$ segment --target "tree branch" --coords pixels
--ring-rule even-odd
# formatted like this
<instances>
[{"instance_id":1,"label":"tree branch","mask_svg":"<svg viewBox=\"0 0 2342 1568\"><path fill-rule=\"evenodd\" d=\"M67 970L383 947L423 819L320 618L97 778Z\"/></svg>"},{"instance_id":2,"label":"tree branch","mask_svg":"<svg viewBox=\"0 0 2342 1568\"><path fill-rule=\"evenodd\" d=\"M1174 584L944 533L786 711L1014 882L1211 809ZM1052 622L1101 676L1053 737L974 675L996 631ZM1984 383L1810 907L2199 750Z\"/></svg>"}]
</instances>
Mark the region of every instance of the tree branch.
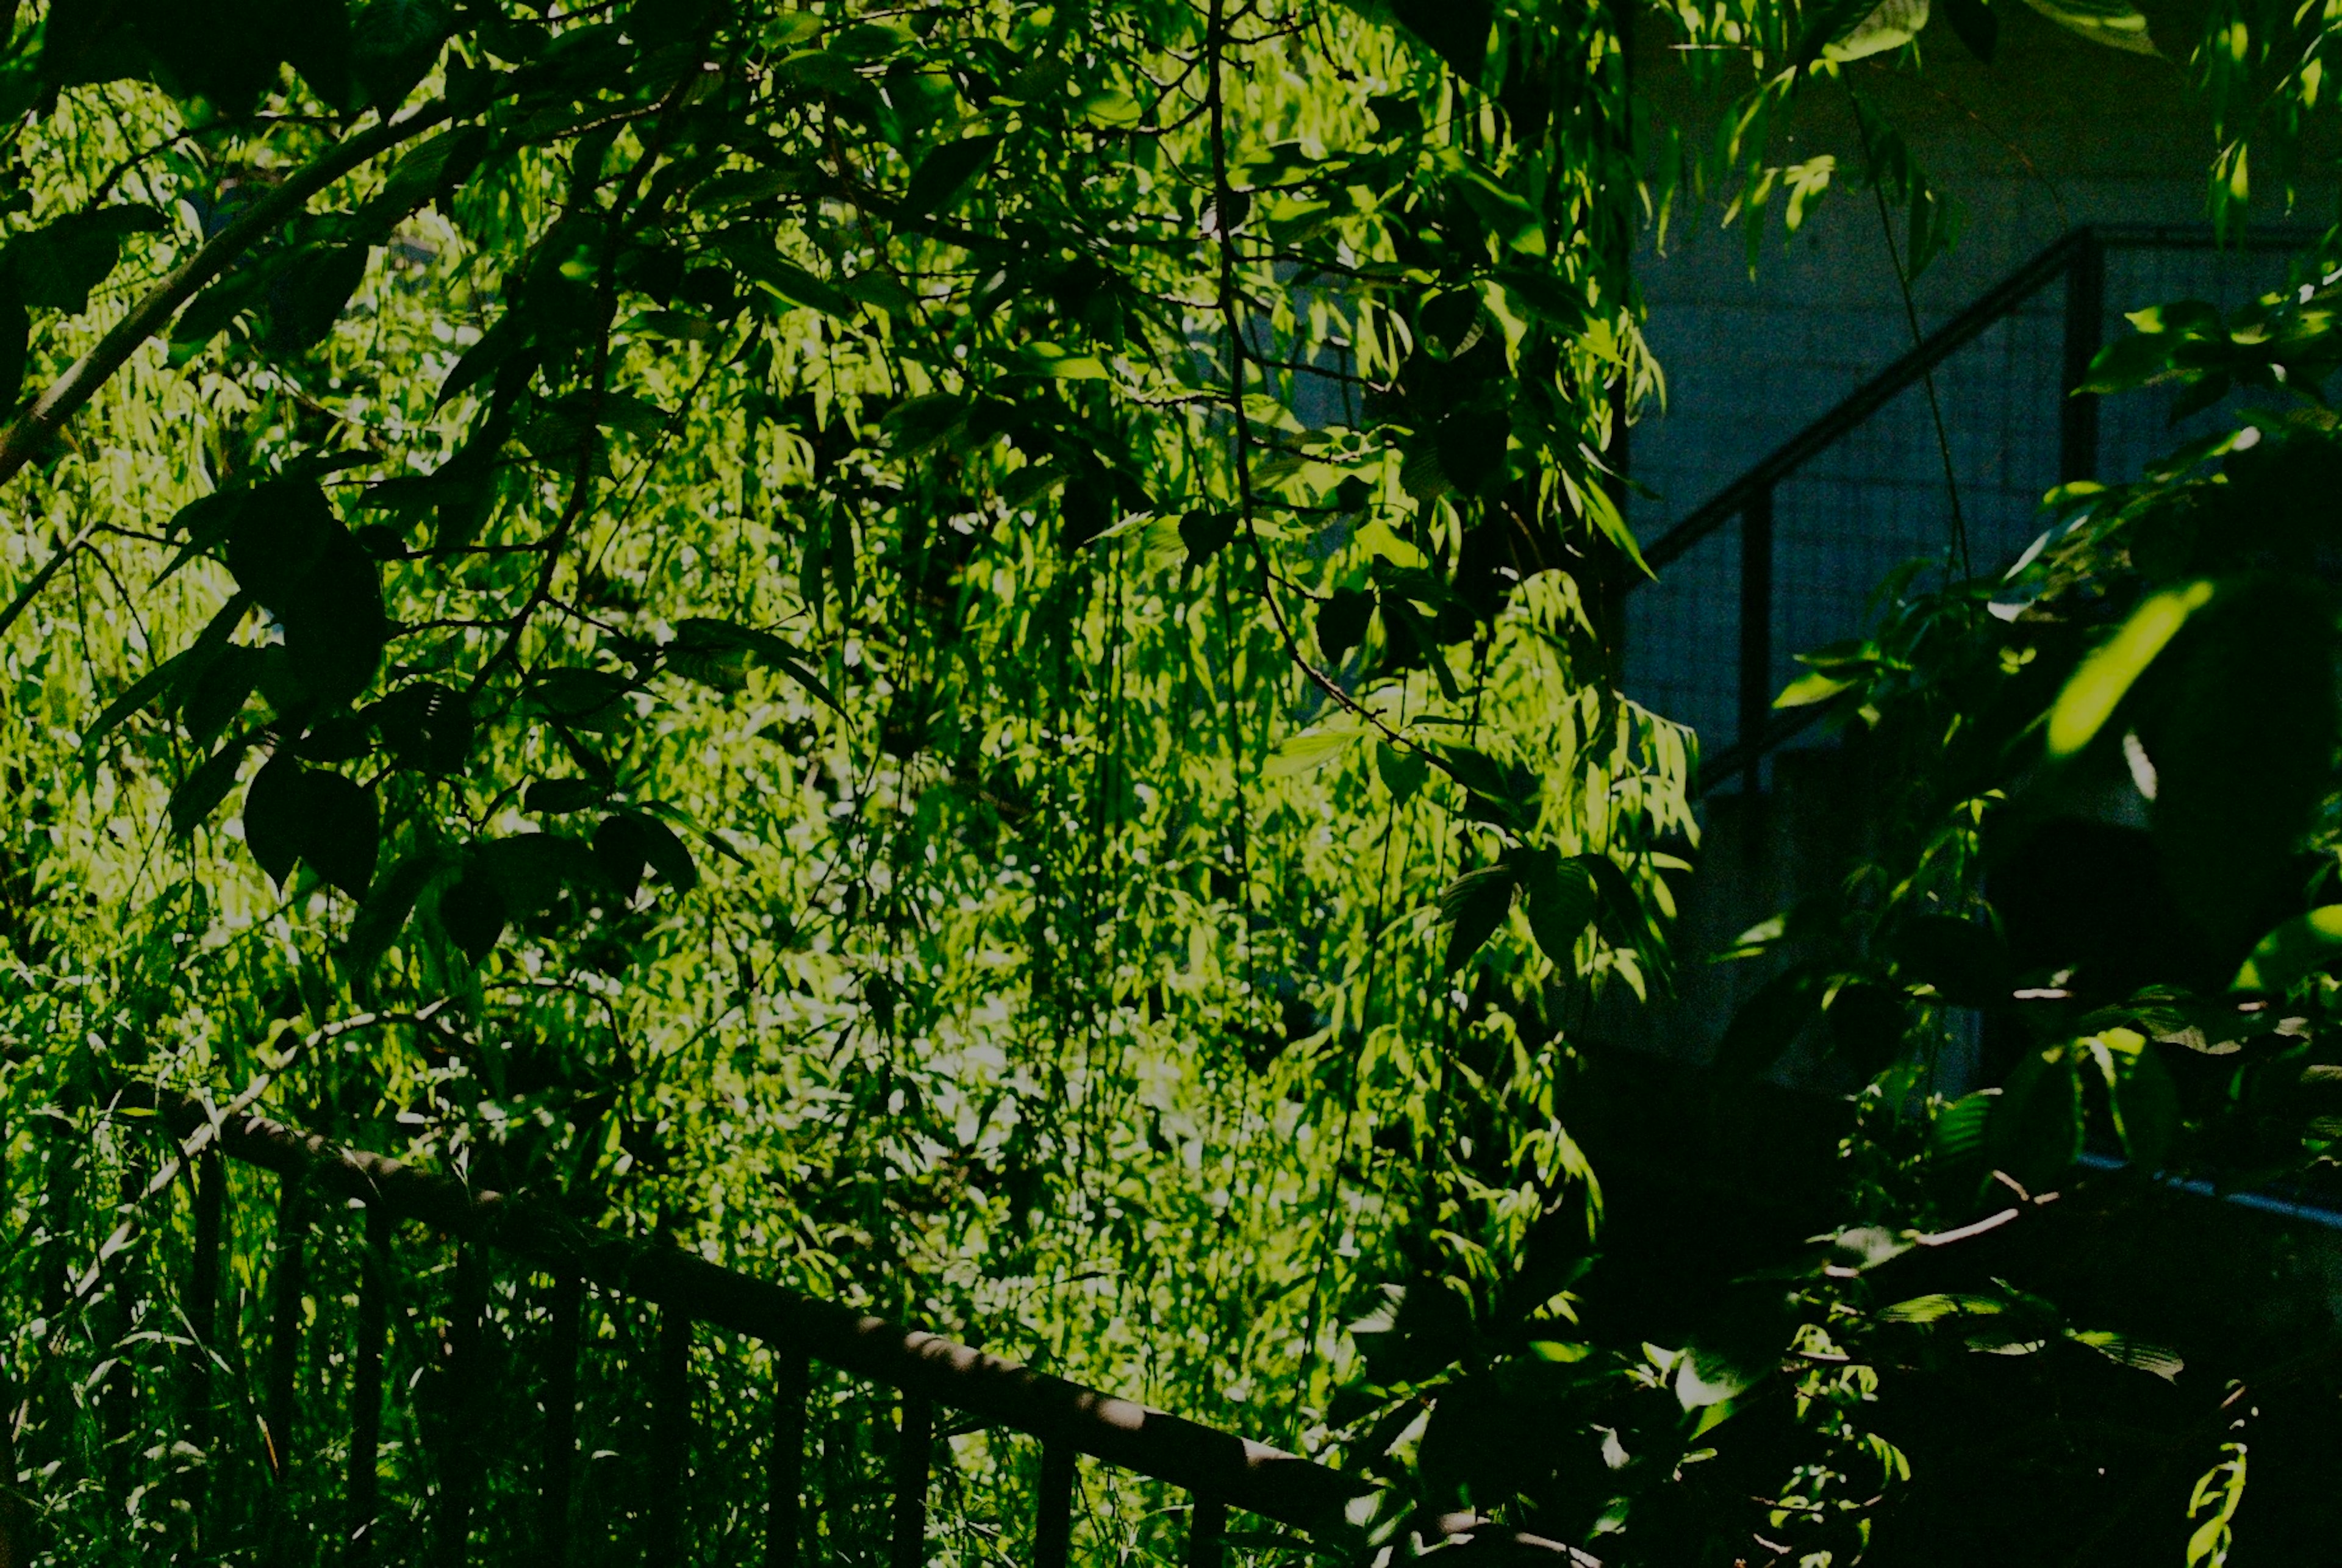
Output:
<instances>
[{"instance_id":1,"label":"tree branch","mask_svg":"<svg viewBox=\"0 0 2342 1568\"><path fill-rule=\"evenodd\" d=\"M452 105L444 99L424 105L403 119L387 120L345 141L271 191L165 276L0 436L0 485L13 478L150 336L162 330L183 305L278 225L303 208L311 196L383 152L451 117Z\"/></svg>"}]
</instances>

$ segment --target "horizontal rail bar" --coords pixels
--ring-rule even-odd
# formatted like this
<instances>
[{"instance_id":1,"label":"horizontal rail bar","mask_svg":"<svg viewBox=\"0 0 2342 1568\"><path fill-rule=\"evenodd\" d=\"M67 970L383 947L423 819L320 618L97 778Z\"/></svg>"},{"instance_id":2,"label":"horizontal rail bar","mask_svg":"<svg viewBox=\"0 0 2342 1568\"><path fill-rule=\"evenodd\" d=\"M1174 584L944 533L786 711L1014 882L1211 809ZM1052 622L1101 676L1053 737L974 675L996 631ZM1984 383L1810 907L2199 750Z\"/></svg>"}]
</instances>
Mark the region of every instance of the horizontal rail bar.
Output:
<instances>
[{"instance_id":1,"label":"horizontal rail bar","mask_svg":"<svg viewBox=\"0 0 2342 1568\"><path fill-rule=\"evenodd\" d=\"M550 1271L572 1270L589 1282L688 1313L702 1322L806 1353L854 1373L1129 1470L1307 1532L1339 1525L1350 1501L1376 1491L1372 1484L1295 1455L920 1332L712 1263L672 1246L642 1242L570 1219L544 1203L485 1190L244 1113L218 1121L193 1096L148 1088L124 1094L118 1104L151 1107L185 1144L198 1148L213 1127L221 1153L281 1174L302 1174L319 1189L507 1253Z\"/></svg>"},{"instance_id":2,"label":"horizontal rail bar","mask_svg":"<svg viewBox=\"0 0 2342 1568\"><path fill-rule=\"evenodd\" d=\"M2108 225L2077 227L2049 245L1962 311L1676 524L1643 551L1653 569L1675 559L1739 514L1755 496L1782 482L1940 364L2027 301L2064 272L2092 239L2107 249L2214 249L2225 244L2249 250L2299 249L2312 237L2294 231L2258 231L2224 243L2205 226Z\"/></svg>"}]
</instances>

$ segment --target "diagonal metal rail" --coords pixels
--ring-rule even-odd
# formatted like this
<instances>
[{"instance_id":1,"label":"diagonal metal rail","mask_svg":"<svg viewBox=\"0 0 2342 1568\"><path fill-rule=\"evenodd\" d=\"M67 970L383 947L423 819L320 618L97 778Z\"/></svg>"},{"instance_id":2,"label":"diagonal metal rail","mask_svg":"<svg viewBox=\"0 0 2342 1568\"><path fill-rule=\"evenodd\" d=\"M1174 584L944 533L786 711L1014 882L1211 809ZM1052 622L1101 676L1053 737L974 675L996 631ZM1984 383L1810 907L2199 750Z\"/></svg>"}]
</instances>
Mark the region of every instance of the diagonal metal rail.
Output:
<instances>
[{"instance_id":1,"label":"diagonal metal rail","mask_svg":"<svg viewBox=\"0 0 2342 1568\"><path fill-rule=\"evenodd\" d=\"M662 1312L653 1412L667 1468L656 1532L679 1544L682 1434L689 1423L688 1353L693 1327L703 1323L759 1339L777 1353L766 1563L777 1568L798 1562L807 1362L818 1360L903 1394L894 1477L892 1563L916 1568L926 1561L926 1502L938 1405L1041 1440L1043 1453L1036 1539L1037 1568L1063 1568L1068 1558L1076 1465L1085 1457L1180 1488L1191 1495L1190 1568L1216 1568L1223 1556L1226 1511L1237 1509L1328 1540L1342 1531L1352 1503L1376 1493L1376 1485L1299 1456L716 1264L679 1249L581 1223L542 1203L490 1191L245 1113L220 1116L194 1096L147 1088L124 1094L115 1103L152 1110L195 1166L197 1196L195 1293L217 1291L221 1155L275 1173L283 1183L274 1266L278 1300L271 1365L295 1362L303 1222L315 1194L329 1194L366 1210L369 1262L359 1278L360 1323L375 1325L357 1363L348 1539L363 1543L375 1520L372 1453L379 1423L384 1222L418 1221L457 1242L456 1378L478 1337L479 1248L505 1253L555 1281L553 1388L575 1391L581 1289L586 1283L656 1304ZM550 1562L565 1555L575 1426L569 1399L547 1400L544 1505ZM469 1495L442 1498L440 1525L444 1553L459 1562L471 1525ZM284 1454L279 1424L271 1453ZM190 1321L208 1323L197 1302Z\"/></svg>"},{"instance_id":2,"label":"diagonal metal rail","mask_svg":"<svg viewBox=\"0 0 2342 1568\"><path fill-rule=\"evenodd\" d=\"M2059 473L2060 483L2096 477L2099 460L2098 398L2078 392L2101 345L2107 255L2117 250L2213 250L2225 246L2263 252L2300 250L2311 236L2280 229L2257 230L2224 241L2206 225L2097 225L2069 230L1672 526L1643 551L1654 571L1676 560L1736 520L1743 524L1737 734L1703 765L1703 794L1753 770L1764 756L1810 727L1823 714L1819 708L1777 715L1770 708L1771 622L1774 595L1772 507L1775 489L1923 380L1946 360L2055 284L2066 287L2061 365Z\"/></svg>"}]
</instances>

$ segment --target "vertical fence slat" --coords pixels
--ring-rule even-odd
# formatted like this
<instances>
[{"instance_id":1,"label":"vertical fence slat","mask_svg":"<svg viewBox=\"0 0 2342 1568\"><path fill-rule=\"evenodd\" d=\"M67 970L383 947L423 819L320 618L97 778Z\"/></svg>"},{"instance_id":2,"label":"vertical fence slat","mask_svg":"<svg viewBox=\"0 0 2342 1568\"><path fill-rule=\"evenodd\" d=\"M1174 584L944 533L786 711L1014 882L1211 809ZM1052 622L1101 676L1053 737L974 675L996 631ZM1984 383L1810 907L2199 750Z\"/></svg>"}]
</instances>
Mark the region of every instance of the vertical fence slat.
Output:
<instances>
[{"instance_id":1,"label":"vertical fence slat","mask_svg":"<svg viewBox=\"0 0 2342 1568\"><path fill-rule=\"evenodd\" d=\"M1036 1505L1035 1538L1035 1568L1066 1568L1069 1559L1073 1499L1076 1476L1077 1455L1075 1450L1063 1443L1044 1443Z\"/></svg>"},{"instance_id":2,"label":"vertical fence slat","mask_svg":"<svg viewBox=\"0 0 2342 1568\"><path fill-rule=\"evenodd\" d=\"M688 1357L693 1330L691 1319L677 1307L662 1308L656 1354L652 1443L651 1540L656 1562L676 1561L683 1553L685 1526L684 1493L686 1476L691 1423Z\"/></svg>"},{"instance_id":3,"label":"vertical fence slat","mask_svg":"<svg viewBox=\"0 0 2342 1568\"><path fill-rule=\"evenodd\" d=\"M1222 1568L1226 1518L1226 1506L1219 1499L1198 1494L1194 1498L1188 1547L1187 1568Z\"/></svg>"},{"instance_id":4,"label":"vertical fence slat","mask_svg":"<svg viewBox=\"0 0 2342 1568\"><path fill-rule=\"evenodd\" d=\"M2094 394L2075 395L2076 389L2084 384L2103 341L2105 298L2105 246L2096 231L2084 230L2067 271L2061 389L2067 394L2060 406L2060 483L2096 478L2099 464L2100 399Z\"/></svg>"},{"instance_id":5,"label":"vertical fence slat","mask_svg":"<svg viewBox=\"0 0 2342 1568\"><path fill-rule=\"evenodd\" d=\"M188 1363L186 1425L191 1444L205 1456L205 1462L187 1470L190 1504L199 1542L208 1535L209 1489L206 1479L212 1467L215 1430L212 1362L216 1338L225 1200L223 1163L215 1148L206 1146L194 1157L194 1234L185 1313L195 1342Z\"/></svg>"},{"instance_id":6,"label":"vertical fence slat","mask_svg":"<svg viewBox=\"0 0 2342 1568\"><path fill-rule=\"evenodd\" d=\"M440 1459L439 1561L447 1568L462 1568L468 1562L473 1508L480 1455L476 1427L480 1386L486 1373L480 1355L485 1289L475 1247L458 1243L455 1254L454 1294L448 1328L449 1363L445 1371L448 1429Z\"/></svg>"},{"instance_id":7,"label":"vertical fence slat","mask_svg":"<svg viewBox=\"0 0 2342 1568\"><path fill-rule=\"evenodd\" d=\"M767 1463L768 1500L766 1568L796 1568L803 1532L802 1494L810 1366L805 1353L790 1349L775 1350L775 1387Z\"/></svg>"},{"instance_id":8,"label":"vertical fence slat","mask_svg":"<svg viewBox=\"0 0 2342 1568\"><path fill-rule=\"evenodd\" d=\"M281 1177L271 1283L273 1303L265 1423L272 1472L280 1483L285 1479L293 1456L295 1383L297 1379L304 1293L303 1246L306 1219L304 1190L297 1176Z\"/></svg>"},{"instance_id":9,"label":"vertical fence slat","mask_svg":"<svg viewBox=\"0 0 2342 1568\"><path fill-rule=\"evenodd\" d=\"M930 1473L933 1436L933 1408L926 1397L905 1392L902 1399L896 1465L891 1568L923 1568L926 1553L926 1491Z\"/></svg>"},{"instance_id":10,"label":"vertical fence slat","mask_svg":"<svg viewBox=\"0 0 2342 1568\"><path fill-rule=\"evenodd\" d=\"M576 1389L584 1287L580 1275L565 1270L553 1277L548 1297L549 1330L546 1373L545 1420L541 1470L543 1561L546 1568L566 1568L576 1442Z\"/></svg>"},{"instance_id":11,"label":"vertical fence slat","mask_svg":"<svg viewBox=\"0 0 2342 1568\"><path fill-rule=\"evenodd\" d=\"M1761 786L1763 737L1770 710L1774 550L1774 492L1767 486L1751 498L1742 516L1739 597L1738 744L1746 754L1743 789L1753 794Z\"/></svg>"},{"instance_id":12,"label":"vertical fence slat","mask_svg":"<svg viewBox=\"0 0 2342 1568\"><path fill-rule=\"evenodd\" d=\"M386 1293L389 1286L388 1223L380 1208L370 1205L363 1211L364 1243L361 1251L355 1343L352 1349L351 1437L345 1488L347 1513L344 1562L355 1568L371 1559L372 1532L378 1507L378 1457L382 1400L382 1359L386 1329Z\"/></svg>"}]
</instances>

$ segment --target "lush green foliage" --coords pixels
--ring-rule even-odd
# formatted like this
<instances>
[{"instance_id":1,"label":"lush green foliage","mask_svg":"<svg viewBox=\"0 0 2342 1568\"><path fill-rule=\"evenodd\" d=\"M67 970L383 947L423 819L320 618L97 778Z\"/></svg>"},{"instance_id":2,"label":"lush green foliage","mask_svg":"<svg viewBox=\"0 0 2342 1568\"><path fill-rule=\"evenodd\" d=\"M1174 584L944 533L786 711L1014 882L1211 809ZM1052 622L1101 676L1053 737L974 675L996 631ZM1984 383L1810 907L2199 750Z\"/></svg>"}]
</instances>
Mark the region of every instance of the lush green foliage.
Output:
<instances>
[{"instance_id":1,"label":"lush green foliage","mask_svg":"<svg viewBox=\"0 0 2342 1568\"><path fill-rule=\"evenodd\" d=\"M1664 925L1693 831L1691 739L1611 689L1610 616L1633 556L1604 453L1655 385L1625 265L1638 221L1673 189L1626 90L1617 13L1570 5L773 7L704 0L583 6L58 4L16 11L1 98L17 115L0 291L0 383L35 394L8 434L7 844L0 853L5 1482L30 1476L5 1526L65 1558L311 1553L334 1528L356 1230L321 1216L301 1381L307 1451L275 1482L259 1430L271 1197L239 1177L215 1417L185 1407L201 1328L177 1315L192 1236L181 1162L108 1096L132 1079L179 1084L944 1328L1263 1437L1331 1452L1393 1484L1375 1546L1466 1505L1636 1562L1707 1562L1785 1536L1812 1561L1851 1562L1909 1466L1868 1416L1893 1357L1850 1351L1992 1311L2057 1324L2025 1338L2165 1372L2158 1350L2029 1294L1922 1293L1875 1313L1867 1271L1972 1212L1976 1181L1940 1187L1909 1126L1928 1084L1907 1060L1868 1092L1855 1223L1730 1333L1663 1349L1632 1319L1584 1322L1604 1203L1568 1114L1589 1019L1666 980ZM422 1551L435 1492L477 1490L484 1553L525 1542L543 1294L525 1277L486 1285L509 1397L468 1404L433 1378L451 1318L445 1253L402 1236L381 1554ZM2025 764L1995 750L1957 799L1920 801L1837 946L1782 983L1777 1039L1825 1004L1882 1067L1938 1027L1975 937L1977 802ZM1976 711L1998 671L2043 712L2084 635L2035 655L1968 593L1915 609L1875 650L1826 665L1892 725ZM1764 5L1652 15L1756 66L1721 171L1753 204L1827 180L1764 165L1768 114L1927 20ZM2134 1154L2218 1121L2167 1095L2137 1016L2076 1022L1986 1119L2020 1178L2080 1137L2081 1072L2105 1074ZM639 1555L643 1322L611 1306L587 1364L585 1542ZM707 1344L695 1548L710 1561L752 1555L759 1352ZM946 1548L971 1561L1024 1551L1029 1456L964 1433L941 1483ZM876 1553L872 1394L836 1385L816 1433L822 1542L839 1557ZM2034 570L2121 603L2122 529L2193 505L2178 480L2113 500ZM1947 210L1883 125L1867 174L1910 213L1914 265L1948 234ZM1087 1525L1101 1551L1170 1551L1163 1497L1102 1489ZM2204 624L2280 586L2209 562L2152 578L2209 583ZM2175 829L2213 886L2291 841L2206 847ZM2314 105L2311 64L2269 101Z\"/></svg>"}]
</instances>

